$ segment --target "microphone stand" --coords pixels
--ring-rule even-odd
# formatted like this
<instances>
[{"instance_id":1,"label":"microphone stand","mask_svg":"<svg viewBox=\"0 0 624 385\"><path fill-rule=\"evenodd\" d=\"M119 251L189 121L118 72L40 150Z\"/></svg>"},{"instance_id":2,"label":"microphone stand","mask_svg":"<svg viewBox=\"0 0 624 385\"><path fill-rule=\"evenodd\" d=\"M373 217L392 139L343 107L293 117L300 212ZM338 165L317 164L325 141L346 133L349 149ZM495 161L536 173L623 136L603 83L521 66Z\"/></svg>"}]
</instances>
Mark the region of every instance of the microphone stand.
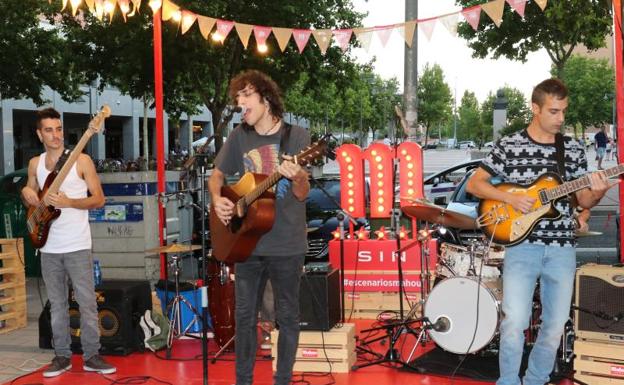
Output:
<instances>
[{"instance_id":1,"label":"microphone stand","mask_svg":"<svg viewBox=\"0 0 624 385\"><path fill-rule=\"evenodd\" d=\"M333 196L323 187L321 183L311 176L310 179L329 199L335 205L338 210L338 214L336 216L339 222L340 232L340 279L341 305L341 322L345 323L345 310L346 296L344 284L345 277L344 260L344 220L347 219L353 227L358 224L353 218L343 211L341 206Z\"/></svg>"}]
</instances>

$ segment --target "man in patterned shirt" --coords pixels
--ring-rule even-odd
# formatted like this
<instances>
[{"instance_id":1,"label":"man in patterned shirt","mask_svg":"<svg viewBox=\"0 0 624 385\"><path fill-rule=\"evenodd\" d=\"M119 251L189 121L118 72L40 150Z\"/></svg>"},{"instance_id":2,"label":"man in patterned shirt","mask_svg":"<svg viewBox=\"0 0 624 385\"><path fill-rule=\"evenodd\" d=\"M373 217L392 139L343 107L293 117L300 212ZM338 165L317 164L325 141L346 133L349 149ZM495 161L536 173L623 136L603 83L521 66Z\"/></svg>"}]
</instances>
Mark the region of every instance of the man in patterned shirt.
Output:
<instances>
[{"instance_id":1,"label":"man in patterned shirt","mask_svg":"<svg viewBox=\"0 0 624 385\"><path fill-rule=\"evenodd\" d=\"M576 264L574 222L570 197L565 197L555 206L563 215L557 220L541 220L526 240L519 244L506 249L503 278L503 301L499 360L500 376L496 385L541 385L547 382L554 365L556 352L559 346L564 326L569 317ZM532 94L532 121L525 130L499 139L467 184L467 191L480 198L500 201L510 205L517 211L527 213L536 202L532 197L500 191L489 182L491 177L498 176L505 182L529 184L546 172L558 172L555 135L561 131L568 104L566 85L556 79L547 79L535 87ZM529 325L535 286L539 278L542 310L539 334L531 352L528 367L522 380L518 377L524 345L524 331ZM563 180L575 179L587 173L587 159L582 145L572 138L564 137L565 175L560 175ZM591 187L575 192L578 205L588 209L596 205L611 186L603 170L591 174Z\"/></svg>"}]
</instances>

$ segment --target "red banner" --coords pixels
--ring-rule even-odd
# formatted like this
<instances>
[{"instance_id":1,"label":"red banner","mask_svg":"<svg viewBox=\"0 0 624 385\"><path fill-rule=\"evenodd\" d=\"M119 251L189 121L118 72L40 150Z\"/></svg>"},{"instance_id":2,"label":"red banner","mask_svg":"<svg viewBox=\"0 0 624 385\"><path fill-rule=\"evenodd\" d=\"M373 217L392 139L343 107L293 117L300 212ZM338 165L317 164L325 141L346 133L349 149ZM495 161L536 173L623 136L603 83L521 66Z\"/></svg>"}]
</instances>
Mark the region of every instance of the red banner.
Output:
<instances>
[{"instance_id":1,"label":"red banner","mask_svg":"<svg viewBox=\"0 0 624 385\"><path fill-rule=\"evenodd\" d=\"M383 272L383 274L397 273L397 240L350 240L344 240L344 270L371 271ZM401 241L401 248L404 249L401 253L402 269L405 271L421 271L421 249L420 244L416 244L412 247L406 247L411 245L416 241L411 239ZM340 240L333 240L329 242L329 258L332 265L338 269L340 266ZM437 262L437 249L435 240L428 241L429 258L428 265L430 270L434 270Z\"/></svg>"}]
</instances>

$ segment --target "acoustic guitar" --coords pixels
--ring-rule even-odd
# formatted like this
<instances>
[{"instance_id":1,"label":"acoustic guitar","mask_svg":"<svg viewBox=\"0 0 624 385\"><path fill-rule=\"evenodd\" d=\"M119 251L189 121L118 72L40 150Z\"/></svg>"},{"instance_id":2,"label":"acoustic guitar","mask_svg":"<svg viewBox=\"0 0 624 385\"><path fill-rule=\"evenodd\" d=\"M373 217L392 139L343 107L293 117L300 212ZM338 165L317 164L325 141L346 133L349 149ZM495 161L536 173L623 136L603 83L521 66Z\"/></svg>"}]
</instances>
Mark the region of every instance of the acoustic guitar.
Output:
<instances>
[{"instance_id":1,"label":"acoustic guitar","mask_svg":"<svg viewBox=\"0 0 624 385\"><path fill-rule=\"evenodd\" d=\"M546 173L531 184L525 185L510 183L503 183L495 186L498 190L514 194L519 194L532 197L537 200L530 211L525 214L516 210L510 205L498 201L486 199L481 200L478 209L479 216L477 222L486 235L499 245L513 246L521 242L528 237L538 222L543 219L555 220L560 218L561 214L555 207L556 202L567 195L584 188L590 187L591 183L589 174L575 180L564 183L556 173ZM624 173L624 163L605 170L608 179Z\"/></svg>"},{"instance_id":2,"label":"acoustic guitar","mask_svg":"<svg viewBox=\"0 0 624 385\"><path fill-rule=\"evenodd\" d=\"M101 131L105 119L110 116L111 111L108 105L104 105L99 113L89 121L88 127L60 170L53 170L48 176L43 187L38 195L40 200L38 205L28 207L27 212L27 219L26 223L30 238L34 247L39 248L43 247L47 240L52 222L61 215L61 210L45 204L44 199L49 193L58 193L61 185L91 137L95 134Z\"/></svg>"},{"instance_id":3,"label":"acoustic guitar","mask_svg":"<svg viewBox=\"0 0 624 385\"><path fill-rule=\"evenodd\" d=\"M212 248L212 254L220 261L228 263L244 262L250 255L260 238L272 228L275 217L275 210L274 206L275 196L274 192L268 190L283 177L278 171L268 175L247 172L236 184L222 187L221 195L227 198L235 204L234 213L227 226L219 219L212 204L210 212L210 225ZM293 158L293 162L304 165L323 155L327 145L327 141L325 137L303 150Z\"/></svg>"}]
</instances>

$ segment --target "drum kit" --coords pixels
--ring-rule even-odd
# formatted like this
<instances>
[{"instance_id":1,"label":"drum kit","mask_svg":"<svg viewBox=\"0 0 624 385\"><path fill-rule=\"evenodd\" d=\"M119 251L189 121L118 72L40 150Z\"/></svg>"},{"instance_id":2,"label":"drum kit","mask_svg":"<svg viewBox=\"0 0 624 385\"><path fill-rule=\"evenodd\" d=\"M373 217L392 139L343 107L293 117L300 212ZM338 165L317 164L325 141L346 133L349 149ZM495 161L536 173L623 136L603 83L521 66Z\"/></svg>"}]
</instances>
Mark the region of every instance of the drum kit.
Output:
<instances>
[{"instance_id":1,"label":"drum kit","mask_svg":"<svg viewBox=\"0 0 624 385\"><path fill-rule=\"evenodd\" d=\"M428 292L422 291L423 321L423 329L434 342L445 351L462 355L473 353L486 355L498 352L499 325L502 318L502 275L505 253L504 247L492 244L484 237L461 242L459 235L452 241L439 243L439 256L435 270L436 277L432 289ZM478 230L477 221L469 216L454 212L432 204L425 200L415 200L412 205L402 208L404 213L421 221L436 225L448 231L459 230ZM527 331L526 343L531 344L535 342L540 320L541 305L537 288L530 327ZM574 331L566 327L561 346L562 350L558 362L571 363L570 335ZM429 237L436 232L425 232ZM408 360L413 356L416 344Z\"/></svg>"}]
</instances>

